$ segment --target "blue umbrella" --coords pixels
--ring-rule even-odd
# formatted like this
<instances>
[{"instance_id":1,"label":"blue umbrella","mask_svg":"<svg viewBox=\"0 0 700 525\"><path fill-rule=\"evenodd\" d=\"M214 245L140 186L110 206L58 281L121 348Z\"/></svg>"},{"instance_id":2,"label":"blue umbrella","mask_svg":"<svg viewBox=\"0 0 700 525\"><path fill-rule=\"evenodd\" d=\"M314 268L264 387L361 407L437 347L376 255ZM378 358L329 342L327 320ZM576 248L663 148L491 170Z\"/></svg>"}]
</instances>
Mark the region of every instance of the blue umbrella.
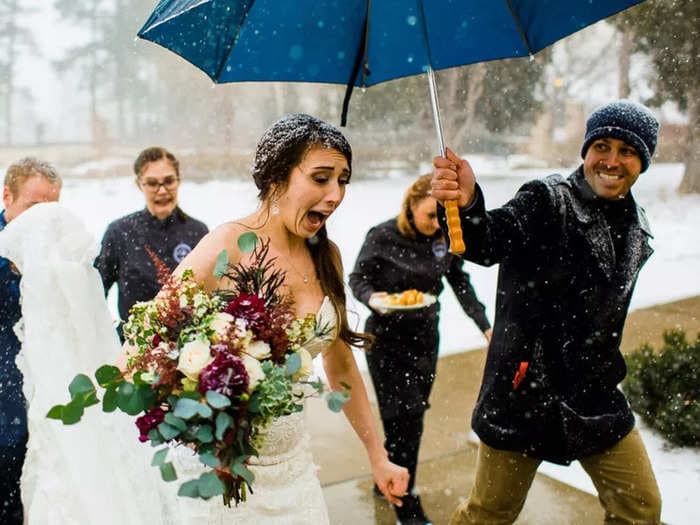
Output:
<instances>
[{"instance_id":1,"label":"blue umbrella","mask_svg":"<svg viewBox=\"0 0 700 525\"><path fill-rule=\"evenodd\" d=\"M347 84L342 120L345 124L350 95L354 86L367 87L393 79L427 73L440 152L445 156L434 71L489 60L530 56L565 36L644 0L432 0L425 2L421 0L161 0L137 35L176 53L203 71L216 83L247 81L291 81Z\"/></svg>"}]
</instances>

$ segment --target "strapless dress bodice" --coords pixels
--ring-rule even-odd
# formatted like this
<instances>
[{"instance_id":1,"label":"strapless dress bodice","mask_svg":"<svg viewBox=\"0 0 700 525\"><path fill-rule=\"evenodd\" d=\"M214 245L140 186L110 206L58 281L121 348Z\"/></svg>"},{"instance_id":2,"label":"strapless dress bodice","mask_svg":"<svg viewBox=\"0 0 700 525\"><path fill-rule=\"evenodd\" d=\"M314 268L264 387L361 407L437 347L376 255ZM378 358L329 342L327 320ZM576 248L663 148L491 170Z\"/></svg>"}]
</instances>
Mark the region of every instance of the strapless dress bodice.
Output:
<instances>
[{"instance_id":1,"label":"strapless dress bodice","mask_svg":"<svg viewBox=\"0 0 700 525\"><path fill-rule=\"evenodd\" d=\"M330 346L337 336L338 332L338 318L334 307L328 296L325 296L321 305L316 315L317 331L323 334L313 338L304 344L303 346L310 354L314 358Z\"/></svg>"}]
</instances>

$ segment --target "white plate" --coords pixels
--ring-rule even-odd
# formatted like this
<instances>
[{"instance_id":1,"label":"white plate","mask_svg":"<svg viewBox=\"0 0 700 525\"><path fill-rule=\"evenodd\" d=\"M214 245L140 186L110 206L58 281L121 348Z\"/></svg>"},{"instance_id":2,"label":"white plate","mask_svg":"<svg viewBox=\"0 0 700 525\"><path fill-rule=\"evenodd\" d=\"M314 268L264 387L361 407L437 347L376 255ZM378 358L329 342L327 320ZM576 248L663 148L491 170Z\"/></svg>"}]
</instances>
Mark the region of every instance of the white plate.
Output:
<instances>
[{"instance_id":1,"label":"white plate","mask_svg":"<svg viewBox=\"0 0 700 525\"><path fill-rule=\"evenodd\" d=\"M411 310L423 308L431 305L436 302L436 298L434 295L427 293L423 293L423 302L410 305L404 305L390 304L385 301L389 296L370 298L369 305L374 308L380 310L392 311L397 310Z\"/></svg>"}]
</instances>

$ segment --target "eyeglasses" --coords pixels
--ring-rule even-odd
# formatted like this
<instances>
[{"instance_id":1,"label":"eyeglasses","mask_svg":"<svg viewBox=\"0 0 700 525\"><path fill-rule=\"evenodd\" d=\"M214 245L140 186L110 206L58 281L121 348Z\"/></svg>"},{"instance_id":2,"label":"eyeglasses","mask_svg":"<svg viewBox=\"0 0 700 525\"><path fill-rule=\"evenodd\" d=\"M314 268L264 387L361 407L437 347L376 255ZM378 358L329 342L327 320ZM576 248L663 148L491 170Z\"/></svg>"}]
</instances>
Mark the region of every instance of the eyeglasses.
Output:
<instances>
[{"instance_id":1,"label":"eyeglasses","mask_svg":"<svg viewBox=\"0 0 700 525\"><path fill-rule=\"evenodd\" d=\"M154 179L139 179L141 185L150 191L155 192L159 191L160 187L163 186L167 190L171 190L175 188L179 181L179 177L175 176L167 176L161 181Z\"/></svg>"}]
</instances>

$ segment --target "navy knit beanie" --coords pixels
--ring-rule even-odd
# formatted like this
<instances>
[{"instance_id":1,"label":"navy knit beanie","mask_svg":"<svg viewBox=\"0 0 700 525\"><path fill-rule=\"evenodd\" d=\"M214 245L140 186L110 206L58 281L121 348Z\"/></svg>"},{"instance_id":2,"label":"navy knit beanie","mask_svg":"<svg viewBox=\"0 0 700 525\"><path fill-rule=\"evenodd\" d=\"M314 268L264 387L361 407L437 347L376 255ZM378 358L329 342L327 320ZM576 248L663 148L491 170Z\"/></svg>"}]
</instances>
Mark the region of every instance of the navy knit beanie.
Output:
<instances>
[{"instance_id":1,"label":"navy knit beanie","mask_svg":"<svg viewBox=\"0 0 700 525\"><path fill-rule=\"evenodd\" d=\"M581 156L585 157L588 148L595 140L603 138L613 138L621 140L634 147L641 159L641 172L645 172L648 167L656 146L659 128L659 122L647 107L627 100L618 100L596 109L590 116L587 122L585 139L581 151Z\"/></svg>"}]
</instances>

